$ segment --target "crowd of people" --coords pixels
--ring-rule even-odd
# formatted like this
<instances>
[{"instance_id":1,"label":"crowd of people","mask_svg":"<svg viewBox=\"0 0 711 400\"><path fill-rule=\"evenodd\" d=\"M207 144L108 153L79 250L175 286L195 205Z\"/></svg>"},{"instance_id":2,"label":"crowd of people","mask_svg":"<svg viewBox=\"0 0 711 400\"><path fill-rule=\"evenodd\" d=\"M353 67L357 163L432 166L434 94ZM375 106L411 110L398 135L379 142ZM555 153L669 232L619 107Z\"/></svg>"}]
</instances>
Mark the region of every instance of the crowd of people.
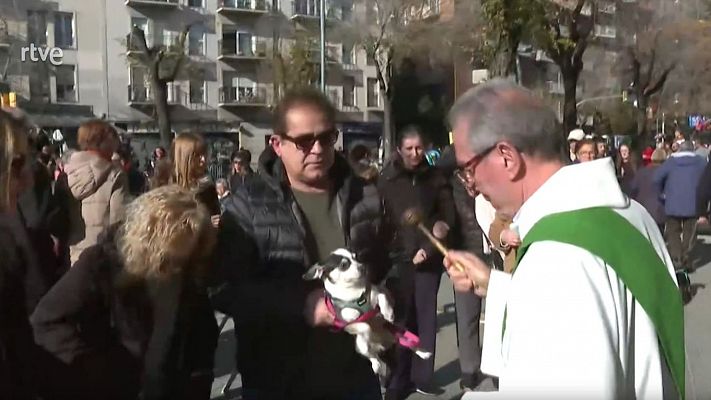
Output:
<instances>
[{"instance_id":1,"label":"crowd of people","mask_svg":"<svg viewBox=\"0 0 711 400\"><path fill-rule=\"evenodd\" d=\"M548 398L571 398L574 390L611 398L684 392L678 376L679 346L657 332L676 332L676 303L668 298L663 321L645 311L658 305L628 279L655 280L660 295L677 296L674 268L687 266L698 217L705 219L711 195L711 182L689 195L690 184L711 180L711 169L688 141L679 141L673 154L660 147L651 154L649 167L638 168L629 146L621 145L613 162L606 141L571 131L567 150L555 114L530 92L509 82L495 80L466 93L450 112L454 143L436 157L427 157L428 135L415 125L400 131L396 151L381 170L366 146L356 146L345 156L337 151L336 109L322 93L309 88L289 91L274 109L273 134L254 171L250 152L235 151L229 175L212 176L205 139L195 131L177 134L169 151L157 147L142 174L111 124L99 120L83 123L78 132L79 149L55 159L39 138L31 137L21 114L0 110L0 395L9 399L209 399L218 334L215 310L233 318L237 343L236 360L245 400L312 399L403 400L414 392L435 396L444 392L434 385L434 357L423 360L404 347L387 350L392 373L377 377L368 360L356 353L353 336L333 328L334 316L326 304L323 284L302 279L309 266L324 262L337 248L348 248L367 269L370 283L386 287L395 304L395 324L418 334L421 348L435 354L437 327L437 293L445 270L454 282L461 390L472 393L488 374L496 376L501 398L524 398L529 393L548 394ZM588 209L609 211L599 215L625 228L611 234L647 245L653 278L638 268L628 273L587 242L547 243L535 223L559 212L581 211L570 222L587 224ZM505 329L498 329L499 364L482 356L479 328L484 296L487 296L487 333L496 331L494 315L503 310ZM432 231L451 251L444 254L414 226L403 223L403 216L415 208L421 214L423 226ZM603 224L590 229L593 245L608 233ZM674 264L665 249L663 230Z\"/></svg>"}]
</instances>

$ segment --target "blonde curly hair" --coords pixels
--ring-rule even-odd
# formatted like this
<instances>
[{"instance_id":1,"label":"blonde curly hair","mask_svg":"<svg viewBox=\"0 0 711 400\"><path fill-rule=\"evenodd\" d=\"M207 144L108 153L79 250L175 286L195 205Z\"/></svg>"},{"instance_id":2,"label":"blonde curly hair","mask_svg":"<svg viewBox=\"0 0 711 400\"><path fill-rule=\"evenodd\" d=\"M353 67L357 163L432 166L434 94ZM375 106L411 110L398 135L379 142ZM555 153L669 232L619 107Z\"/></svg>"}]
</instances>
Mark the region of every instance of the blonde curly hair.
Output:
<instances>
[{"instance_id":1,"label":"blonde curly hair","mask_svg":"<svg viewBox=\"0 0 711 400\"><path fill-rule=\"evenodd\" d=\"M204 267L216 243L216 231L212 225L208 210L196 200L190 191L175 185L167 185L148 192L140 196L128 206L126 220L119 229L116 238L116 244L124 265L124 271L133 277L145 279L167 278L180 273L187 268Z\"/></svg>"}]
</instances>

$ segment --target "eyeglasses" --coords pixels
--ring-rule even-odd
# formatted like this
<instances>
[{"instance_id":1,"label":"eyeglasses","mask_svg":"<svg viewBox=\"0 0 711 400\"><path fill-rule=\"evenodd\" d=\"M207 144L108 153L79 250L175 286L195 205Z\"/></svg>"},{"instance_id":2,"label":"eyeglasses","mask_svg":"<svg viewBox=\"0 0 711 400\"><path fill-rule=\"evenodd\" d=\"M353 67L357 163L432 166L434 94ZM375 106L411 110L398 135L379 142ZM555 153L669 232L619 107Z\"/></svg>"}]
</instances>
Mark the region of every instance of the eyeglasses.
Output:
<instances>
[{"instance_id":1,"label":"eyeglasses","mask_svg":"<svg viewBox=\"0 0 711 400\"><path fill-rule=\"evenodd\" d=\"M476 155L461 167L457 168L453 174L465 185L469 185L473 182L474 178L474 171L477 164L487 156L490 152L496 148L496 144L482 151L480 154Z\"/></svg>"},{"instance_id":2,"label":"eyeglasses","mask_svg":"<svg viewBox=\"0 0 711 400\"><path fill-rule=\"evenodd\" d=\"M330 147L334 146L338 139L339 135L339 131L336 128L318 133L308 134L294 138L285 134L280 136L282 139L294 143L297 149L305 152L311 150L316 142L317 140L322 147Z\"/></svg>"}]
</instances>

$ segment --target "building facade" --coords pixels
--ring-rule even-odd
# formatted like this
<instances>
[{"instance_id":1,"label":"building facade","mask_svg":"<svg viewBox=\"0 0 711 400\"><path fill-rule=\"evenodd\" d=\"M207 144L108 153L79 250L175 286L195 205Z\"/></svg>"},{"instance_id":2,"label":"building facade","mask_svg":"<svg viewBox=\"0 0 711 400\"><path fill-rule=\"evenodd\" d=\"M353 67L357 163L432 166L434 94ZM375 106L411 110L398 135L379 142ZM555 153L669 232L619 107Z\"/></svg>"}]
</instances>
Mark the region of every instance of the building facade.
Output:
<instances>
[{"instance_id":1,"label":"building facade","mask_svg":"<svg viewBox=\"0 0 711 400\"><path fill-rule=\"evenodd\" d=\"M139 51L129 40L129 34L135 25L144 31L148 46L176 46L181 33L188 29L184 52L189 57L175 80L168 85L168 100L173 131L193 130L206 133L214 155L226 156L239 145L259 155L271 131L271 110L276 100L274 89L277 78L273 64L276 52L287 53L297 33L305 32L318 39L318 1L310 0L32 0L21 1L0 0L0 10L7 22L7 34L0 25L0 58L4 53L12 60L2 80L8 90L18 94L19 106L29 111L34 122L42 128L61 127L69 132L83 120L92 116L103 118L125 131L142 162L159 142L151 89L146 68L129 61L128 53ZM378 124L382 119L382 103L378 95L375 70L366 60L365 53L356 46L347 47L339 42L328 40L339 24L348 20L353 12L352 3L328 0L327 5L327 93L339 110L339 120L346 130L355 125ZM19 61L22 48L32 45L45 49L60 48L63 56L60 64L55 65L47 61ZM60 122L50 118L50 114L62 117ZM82 117L70 118L74 111Z\"/></svg>"}]
</instances>

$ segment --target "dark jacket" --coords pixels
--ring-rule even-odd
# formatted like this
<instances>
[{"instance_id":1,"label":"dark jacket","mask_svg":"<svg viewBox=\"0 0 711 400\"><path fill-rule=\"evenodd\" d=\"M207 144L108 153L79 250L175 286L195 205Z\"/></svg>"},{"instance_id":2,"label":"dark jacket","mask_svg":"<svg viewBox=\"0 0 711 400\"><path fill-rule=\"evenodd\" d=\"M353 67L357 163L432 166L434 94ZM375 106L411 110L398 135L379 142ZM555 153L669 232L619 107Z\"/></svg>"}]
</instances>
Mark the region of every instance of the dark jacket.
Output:
<instances>
[{"instance_id":1,"label":"dark jacket","mask_svg":"<svg viewBox=\"0 0 711 400\"><path fill-rule=\"evenodd\" d=\"M172 277L162 281L149 281L127 277L113 239L114 227L96 245L87 249L77 262L47 294L37 307L31 318L36 342L54 356L62 366L53 375L52 381L57 398L88 399L136 399L137 394L143 399L209 399L214 353L217 343L217 325L203 284L196 278L188 276Z\"/></svg>"},{"instance_id":2,"label":"dark jacket","mask_svg":"<svg viewBox=\"0 0 711 400\"><path fill-rule=\"evenodd\" d=\"M697 187L707 163L704 159L696 155L692 152L680 152L671 155L655 172L654 182L658 189L663 195L666 215L670 217L690 218L697 216Z\"/></svg>"},{"instance_id":3,"label":"dark jacket","mask_svg":"<svg viewBox=\"0 0 711 400\"><path fill-rule=\"evenodd\" d=\"M387 211L393 220L398 222L395 249L393 253L394 264L407 265L419 249L424 249L428 255L425 265L419 266L417 270L443 270L442 259L436 249L416 227L403 224L403 216L406 210L413 208L418 209L422 215L424 224L430 231L436 221L443 221L451 227L455 226L456 216L452 193L448 180L440 170L430 166L424 161L415 171L408 171L403 167L401 159L398 157L385 167L378 182L379 188L385 200Z\"/></svg>"},{"instance_id":4,"label":"dark jacket","mask_svg":"<svg viewBox=\"0 0 711 400\"><path fill-rule=\"evenodd\" d=\"M704 170L697 184L697 215L702 216L709 216L709 204L711 201L711 162L707 162Z\"/></svg>"},{"instance_id":5,"label":"dark jacket","mask_svg":"<svg viewBox=\"0 0 711 400\"><path fill-rule=\"evenodd\" d=\"M239 187L243 186L247 183L254 178L255 174L251 167L247 166L246 173L243 175L236 174L232 172L229 177L229 181L230 189L232 192L236 191Z\"/></svg>"},{"instance_id":6,"label":"dark jacket","mask_svg":"<svg viewBox=\"0 0 711 400\"><path fill-rule=\"evenodd\" d=\"M321 282L305 282L301 277L316 260L314 255L306 253L305 242L311 239L298 204L294 200L281 162L274 153L261 156L260 173L245 185L239 187L227 201L221 221L217 255L223 285L216 290L212 300L218 309L234 317L239 342L237 360L245 390L256 390L278 399L340 398L373 378L369 361L356 353L353 337L345 333L335 333L323 328L308 329L303 316L304 303L307 293L321 286ZM387 248L391 237L376 188L353 175L344 159L337 156L331 174L337 194L335 200L347 245L368 267L373 281L381 280L389 268Z\"/></svg>"},{"instance_id":7,"label":"dark jacket","mask_svg":"<svg viewBox=\"0 0 711 400\"><path fill-rule=\"evenodd\" d=\"M33 257L34 250L24 232L25 228L16 217L1 215L0 220L0 397L4 399L34 399L39 392L39 386L44 382L41 373L47 363L40 358L41 352L33 340L29 317L36 306L49 287L42 272L39 268L36 257Z\"/></svg>"},{"instance_id":8,"label":"dark jacket","mask_svg":"<svg viewBox=\"0 0 711 400\"><path fill-rule=\"evenodd\" d=\"M456 162L453 147L450 146L443 151L440 159L437 165L443 175L448 178L450 186L452 190L452 197L456 213L456 221L451 230L451 238L449 241L450 246L455 249L460 249L475 253L480 257L484 257L483 250L483 234L480 226L477 220L475 210L475 198L471 197L463 184L454 174L456 167Z\"/></svg>"},{"instance_id":9,"label":"dark jacket","mask_svg":"<svg viewBox=\"0 0 711 400\"><path fill-rule=\"evenodd\" d=\"M654 183L654 175L659 166L652 165L639 169L636 174L631 184L630 191L630 197L638 201L651 215L657 224L665 224L666 218L661 193L658 188Z\"/></svg>"}]
</instances>

